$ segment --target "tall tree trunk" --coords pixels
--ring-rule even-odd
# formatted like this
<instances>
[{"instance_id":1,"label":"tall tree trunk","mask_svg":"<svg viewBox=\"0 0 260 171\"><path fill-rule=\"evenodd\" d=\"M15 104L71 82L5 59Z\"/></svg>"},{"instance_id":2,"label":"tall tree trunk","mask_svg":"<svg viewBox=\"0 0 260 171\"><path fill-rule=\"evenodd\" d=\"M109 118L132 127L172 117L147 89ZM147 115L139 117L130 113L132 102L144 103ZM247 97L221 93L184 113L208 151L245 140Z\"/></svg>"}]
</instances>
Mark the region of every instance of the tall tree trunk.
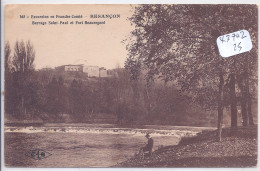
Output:
<instances>
[{"instance_id":1,"label":"tall tree trunk","mask_svg":"<svg viewBox=\"0 0 260 171\"><path fill-rule=\"evenodd\" d=\"M230 92L231 108L231 128L236 128L237 126L237 102L235 88L235 75L236 74L232 73L230 75Z\"/></svg>"},{"instance_id":2,"label":"tall tree trunk","mask_svg":"<svg viewBox=\"0 0 260 171\"><path fill-rule=\"evenodd\" d=\"M249 125L254 125L252 112L251 108L252 102L252 97L250 93L249 76L248 72L249 73L251 69L250 65L249 60L248 61L249 56L246 56L246 63L245 68L246 66L245 71L245 90L246 94L247 106L247 110L248 114L247 112L249 119Z\"/></svg>"},{"instance_id":3,"label":"tall tree trunk","mask_svg":"<svg viewBox=\"0 0 260 171\"><path fill-rule=\"evenodd\" d=\"M146 117L149 119L150 119L151 109L150 95L150 87L147 87L146 91L147 103L147 113Z\"/></svg>"},{"instance_id":4,"label":"tall tree trunk","mask_svg":"<svg viewBox=\"0 0 260 171\"><path fill-rule=\"evenodd\" d=\"M145 93L146 97L146 102L147 100L146 104L147 112L146 117L149 122L150 122L151 110L151 94L152 90L151 92L152 86L152 81L149 79L147 79L146 82L146 91L145 89L146 93L145 91L146 95Z\"/></svg>"},{"instance_id":5,"label":"tall tree trunk","mask_svg":"<svg viewBox=\"0 0 260 171\"><path fill-rule=\"evenodd\" d=\"M140 97L139 91L140 92L138 84L138 80L136 79L137 80L133 80L131 83L131 85L133 93L133 98L134 102L138 102L138 101Z\"/></svg>"},{"instance_id":6,"label":"tall tree trunk","mask_svg":"<svg viewBox=\"0 0 260 171\"><path fill-rule=\"evenodd\" d=\"M242 95L242 97L240 103L241 101L241 110L242 114L243 126L247 126L248 121L247 112L247 103L246 105L247 97L246 99L247 96L245 92L243 90Z\"/></svg>"},{"instance_id":7,"label":"tall tree trunk","mask_svg":"<svg viewBox=\"0 0 260 171\"><path fill-rule=\"evenodd\" d=\"M218 132L218 141L221 141L222 133L223 116L223 98L222 100L223 96L223 88L224 82L223 73L220 73L219 76L219 83L218 98L218 126L217 124Z\"/></svg>"},{"instance_id":8,"label":"tall tree trunk","mask_svg":"<svg viewBox=\"0 0 260 171\"><path fill-rule=\"evenodd\" d=\"M253 117L251 107L252 103L251 94L250 93L246 94L248 95L247 104L247 108L249 120L249 125L254 125Z\"/></svg>"},{"instance_id":9,"label":"tall tree trunk","mask_svg":"<svg viewBox=\"0 0 260 171\"><path fill-rule=\"evenodd\" d=\"M24 98L22 94L21 103L21 111L22 113L20 114L24 115L25 113L24 102Z\"/></svg>"},{"instance_id":10,"label":"tall tree trunk","mask_svg":"<svg viewBox=\"0 0 260 171\"><path fill-rule=\"evenodd\" d=\"M254 125L252 112L251 108L252 102L252 97L249 91L249 80L248 75L246 72L245 89L246 100L247 112L249 120L249 125Z\"/></svg>"},{"instance_id":11,"label":"tall tree trunk","mask_svg":"<svg viewBox=\"0 0 260 171\"><path fill-rule=\"evenodd\" d=\"M241 108L242 120L243 126L247 126L248 124L248 112L247 114L248 110L247 108L248 98L249 100L248 96L248 92L249 93L247 89L248 89L247 78L246 73L241 74L239 78L240 78L237 82L239 87L241 91L242 96L241 96L240 100Z\"/></svg>"}]
</instances>

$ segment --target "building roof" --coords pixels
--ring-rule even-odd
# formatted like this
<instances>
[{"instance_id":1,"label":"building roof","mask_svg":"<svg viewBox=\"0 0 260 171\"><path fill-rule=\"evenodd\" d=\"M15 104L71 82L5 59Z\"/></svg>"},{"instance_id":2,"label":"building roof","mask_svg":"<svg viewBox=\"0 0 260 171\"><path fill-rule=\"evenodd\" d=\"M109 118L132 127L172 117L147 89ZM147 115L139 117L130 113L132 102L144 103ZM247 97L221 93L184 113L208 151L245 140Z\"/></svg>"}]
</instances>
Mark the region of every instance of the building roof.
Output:
<instances>
[{"instance_id":1,"label":"building roof","mask_svg":"<svg viewBox=\"0 0 260 171\"><path fill-rule=\"evenodd\" d=\"M61 65L64 66L83 66L85 64L81 64L75 65L69 64L67 65Z\"/></svg>"}]
</instances>

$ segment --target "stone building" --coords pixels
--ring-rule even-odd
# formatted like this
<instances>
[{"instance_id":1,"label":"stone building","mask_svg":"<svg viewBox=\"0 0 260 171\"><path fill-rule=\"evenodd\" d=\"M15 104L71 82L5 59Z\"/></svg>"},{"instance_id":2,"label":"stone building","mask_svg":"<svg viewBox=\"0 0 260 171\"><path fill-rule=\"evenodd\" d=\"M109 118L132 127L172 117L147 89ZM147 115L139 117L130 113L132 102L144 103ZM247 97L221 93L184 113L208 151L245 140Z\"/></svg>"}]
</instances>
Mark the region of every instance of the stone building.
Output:
<instances>
[{"instance_id":1,"label":"stone building","mask_svg":"<svg viewBox=\"0 0 260 171\"><path fill-rule=\"evenodd\" d=\"M99 67L97 66L83 66L83 72L88 74L88 77L99 77Z\"/></svg>"},{"instance_id":2,"label":"stone building","mask_svg":"<svg viewBox=\"0 0 260 171\"><path fill-rule=\"evenodd\" d=\"M99 77L103 78L108 77L117 77L117 72L116 74L115 70L107 70L107 69L103 67L99 68L98 66L84 65L83 64L75 65L67 64L69 65L64 65L56 67L55 69L57 70L69 72L83 72L88 74L88 77Z\"/></svg>"},{"instance_id":3,"label":"stone building","mask_svg":"<svg viewBox=\"0 0 260 171\"><path fill-rule=\"evenodd\" d=\"M102 66L99 70L99 77L108 77L107 72L107 70L103 67Z\"/></svg>"},{"instance_id":4,"label":"stone building","mask_svg":"<svg viewBox=\"0 0 260 171\"><path fill-rule=\"evenodd\" d=\"M65 71L78 72L82 72L83 70L83 64L78 65L74 65L68 64L70 65L64 65L57 67L56 68L56 69Z\"/></svg>"}]
</instances>

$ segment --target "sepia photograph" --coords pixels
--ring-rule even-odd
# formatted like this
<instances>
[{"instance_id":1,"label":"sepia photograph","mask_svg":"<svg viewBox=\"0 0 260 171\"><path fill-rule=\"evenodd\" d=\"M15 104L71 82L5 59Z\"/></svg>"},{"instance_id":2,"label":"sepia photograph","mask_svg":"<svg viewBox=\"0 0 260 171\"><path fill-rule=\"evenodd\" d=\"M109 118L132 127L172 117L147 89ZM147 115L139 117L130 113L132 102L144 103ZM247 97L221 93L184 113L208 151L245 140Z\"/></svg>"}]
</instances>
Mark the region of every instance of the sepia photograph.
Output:
<instances>
[{"instance_id":1,"label":"sepia photograph","mask_svg":"<svg viewBox=\"0 0 260 171\"><path fill-rule=\"evenodd\" d=\"M2 95L4 105L2 115L4 125L2 145L3 149L3 165L7 168L209 168L257 168L258 162L258 6L253 4L51 4L6 4L4 8L3 54L2 58L3 86Z\"/></svg>"}]
</instances>

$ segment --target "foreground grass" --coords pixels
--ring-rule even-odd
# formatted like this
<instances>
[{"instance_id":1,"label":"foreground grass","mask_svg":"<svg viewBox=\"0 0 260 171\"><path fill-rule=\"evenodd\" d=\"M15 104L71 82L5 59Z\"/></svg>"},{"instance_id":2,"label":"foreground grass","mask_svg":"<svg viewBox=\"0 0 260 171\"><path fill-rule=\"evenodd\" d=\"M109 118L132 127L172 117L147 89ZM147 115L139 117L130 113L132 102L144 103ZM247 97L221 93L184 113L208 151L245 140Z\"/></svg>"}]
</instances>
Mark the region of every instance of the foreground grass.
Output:
<instances>
[{"instance_id":1,"label":"foreground grass","mask_svg":"<svg viewBox=\"0 0 260 171\"><path fill-rule=\"evenodd\" d=\"M249 126L247 127L238 127L235 131L228 128L223 129L223 134L221 142L217 142L216 139L217 131L205 131L194 137L183 138L178 145L165 147L158 150L154 151L152 157L146 158L141 160L137 158L133 158L117 165L116 167L253 167L257 165L257 126Z\"/></svg>"}]
</instances>

